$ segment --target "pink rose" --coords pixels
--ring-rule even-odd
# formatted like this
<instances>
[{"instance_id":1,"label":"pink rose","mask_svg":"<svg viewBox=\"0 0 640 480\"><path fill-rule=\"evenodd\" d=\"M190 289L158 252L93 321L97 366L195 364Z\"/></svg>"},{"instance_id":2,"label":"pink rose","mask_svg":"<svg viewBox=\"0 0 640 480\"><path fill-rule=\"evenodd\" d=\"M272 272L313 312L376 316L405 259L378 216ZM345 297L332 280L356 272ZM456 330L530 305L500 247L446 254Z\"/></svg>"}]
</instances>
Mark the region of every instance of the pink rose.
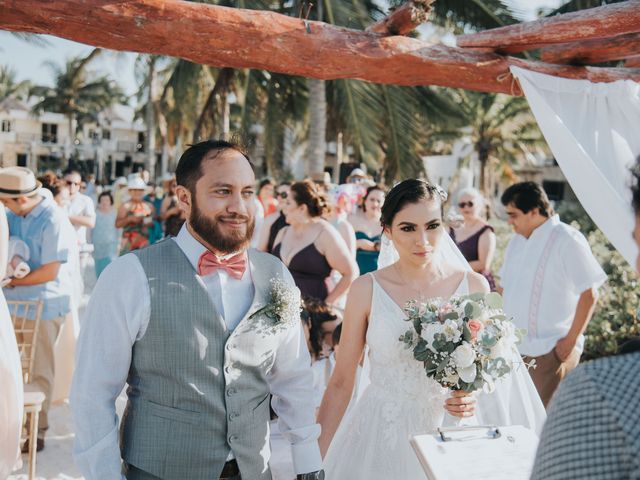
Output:
<instances>
[{"instance_id":1,"label":"pink rose","mask_svg":"<svg viewBox=\"0 0 640 480\"><path fill-rule=\"evenodd\" d=\"M468 321L468 327L471 332L472 336L472 341L476 341L478 332L483 329L483 323L478 320L473 319Z\"/></svg>"}]
</instances>

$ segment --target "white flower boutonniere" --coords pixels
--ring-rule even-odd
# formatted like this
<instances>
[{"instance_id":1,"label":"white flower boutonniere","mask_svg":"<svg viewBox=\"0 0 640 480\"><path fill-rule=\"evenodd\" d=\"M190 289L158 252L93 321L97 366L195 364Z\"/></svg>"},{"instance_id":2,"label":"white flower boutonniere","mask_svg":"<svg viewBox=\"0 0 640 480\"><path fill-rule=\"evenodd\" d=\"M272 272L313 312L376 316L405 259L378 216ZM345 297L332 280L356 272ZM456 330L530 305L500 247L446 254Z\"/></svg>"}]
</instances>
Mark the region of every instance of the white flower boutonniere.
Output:
<instances>
[{"instance_id":1,"label":"white flower boutonniere","mask_svg":"<svg viewBox=\"0 0 640 480\"><path fill-rule=\"evenodd\" d=\"M271 320L273 326L285 326L300 320L301 304L301 300L300 293L298 289L289 285L280 278L271 278L271 287L269 295L269 302L263 307L252 314L250 318L255 318L260 316L264 316Z\"/></svg>"}]
</instances>

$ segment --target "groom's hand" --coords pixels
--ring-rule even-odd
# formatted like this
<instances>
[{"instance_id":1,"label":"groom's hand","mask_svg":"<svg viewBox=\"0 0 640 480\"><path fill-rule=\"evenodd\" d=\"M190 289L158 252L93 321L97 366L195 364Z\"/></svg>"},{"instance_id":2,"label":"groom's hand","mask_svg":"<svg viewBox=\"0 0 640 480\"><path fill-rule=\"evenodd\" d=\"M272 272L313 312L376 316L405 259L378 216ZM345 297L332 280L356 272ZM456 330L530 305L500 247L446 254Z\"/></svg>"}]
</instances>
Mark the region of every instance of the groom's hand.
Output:
<instances>
[{"instance_id":1,"label":"groom's hand","mask_svg":"<svg viewBox=\"0 0 640 480\"><path fill-rule=\"evenodd\" d=\"M469 417L473 415L475 411L476 400L475 399L470 392L460 391L453 391L450 396L445 402L445 408L450 415L463 418L465 417Z\"/></svg>"}]
</instances>

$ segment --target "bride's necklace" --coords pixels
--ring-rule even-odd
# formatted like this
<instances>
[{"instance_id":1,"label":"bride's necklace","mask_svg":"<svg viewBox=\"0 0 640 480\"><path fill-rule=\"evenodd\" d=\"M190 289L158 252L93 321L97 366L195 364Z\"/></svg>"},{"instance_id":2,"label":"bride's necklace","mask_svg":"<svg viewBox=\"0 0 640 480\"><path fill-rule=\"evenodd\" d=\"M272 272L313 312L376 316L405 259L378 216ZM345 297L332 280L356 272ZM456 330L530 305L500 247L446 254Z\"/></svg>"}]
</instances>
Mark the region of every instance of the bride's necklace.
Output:
<instances>
[{"instance_id":1,"label":"bride's necklace","mask_svg":"<svg viewBox=\"0 0 640 480\"><path fill-rule=\"evenodd\" d=\"M418 294L416 300L422 303L426 297L423 293L421 289L416 287L414 284L406 280L401 273L396 262L393 266L396 273L402 284L404 284L411 288L414 292Z\"/></svg>"}]
</instances>

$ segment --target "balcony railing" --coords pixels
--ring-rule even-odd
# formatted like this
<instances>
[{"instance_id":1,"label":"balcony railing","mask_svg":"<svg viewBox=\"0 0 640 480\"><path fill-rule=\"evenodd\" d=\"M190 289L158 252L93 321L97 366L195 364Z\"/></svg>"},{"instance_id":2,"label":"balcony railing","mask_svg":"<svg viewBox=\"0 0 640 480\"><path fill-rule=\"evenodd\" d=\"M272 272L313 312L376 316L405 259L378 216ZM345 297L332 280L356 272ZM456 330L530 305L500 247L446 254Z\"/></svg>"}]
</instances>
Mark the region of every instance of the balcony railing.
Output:
<instances>
[{"instance_id":1,"label":"balcony railing","mask_svg":"<svg viewBox=\"0 0 640 480\"><path fill-rule=\"evenodd\" d=\"M17 142L23 143L40 142L41 140L41 135L36 133L18 133L17 132L16 137Z\"/></svg>"}]
</instances>

